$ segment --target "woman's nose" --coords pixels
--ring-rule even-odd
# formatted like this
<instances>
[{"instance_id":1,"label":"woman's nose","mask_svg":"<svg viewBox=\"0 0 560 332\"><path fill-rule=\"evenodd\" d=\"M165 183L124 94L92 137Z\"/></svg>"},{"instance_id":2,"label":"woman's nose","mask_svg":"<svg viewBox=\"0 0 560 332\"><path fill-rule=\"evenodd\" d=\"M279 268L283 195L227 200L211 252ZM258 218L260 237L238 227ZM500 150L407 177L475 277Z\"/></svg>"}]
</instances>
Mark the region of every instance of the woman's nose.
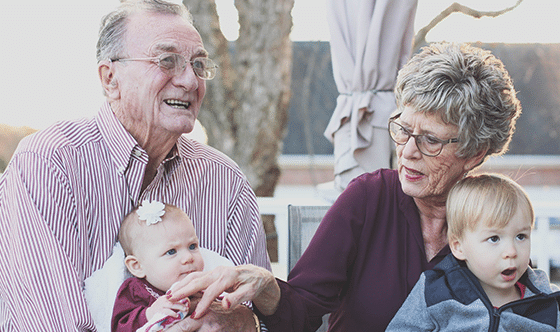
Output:
<instances>
[{"instance_id":1,"label":"woman's nose","mask_svg":"<svg viewBox=\"0 0 560 332\"><path fill-rule=\"evenodd\" d=\"M416 142L416 138L412 136L410 136L407 142L403 145L402 144L402 149L403 156L407 159L411 159L418 158L422 155L418 148Z\"/></svg>"}]
</instances>

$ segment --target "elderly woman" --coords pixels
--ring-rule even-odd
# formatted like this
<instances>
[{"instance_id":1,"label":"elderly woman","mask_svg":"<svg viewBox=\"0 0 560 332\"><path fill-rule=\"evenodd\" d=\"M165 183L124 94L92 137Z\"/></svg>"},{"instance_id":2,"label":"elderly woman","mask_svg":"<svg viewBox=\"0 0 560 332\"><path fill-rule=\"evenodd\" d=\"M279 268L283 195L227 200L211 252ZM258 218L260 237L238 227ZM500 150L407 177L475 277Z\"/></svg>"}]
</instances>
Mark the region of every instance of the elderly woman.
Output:
<instances>
[{"instance_id":1,"label":"elderly woman","mask_svg":"<svg viewBox=\"0 0 560 332\"><path fill-rule=\"evenodd\" d=\"M381 169L354 179L329 210L309 246L285 282L276 279L266 270L248 265L219 270L203 277L191 275L171 291L174 299L205 289L205 293L194 314L195 318L203 315L210 301L225 290L231 292L223 298L222 305L228 307L251 299L259 315L271 331L315 331L321 323L321 316L332 312L329 321L329 331L383 331L406 298L422 272L435 266L449 253L445 207L447 195L453 185L490 156L504 153L511 139L521 108L509 75L501 62L488 52L472 46L442 43L426 47L399 72L395 90L398 110L389 121L389 132L396 145L398 165L396 170Z\"/></svg>"}]
</instances>

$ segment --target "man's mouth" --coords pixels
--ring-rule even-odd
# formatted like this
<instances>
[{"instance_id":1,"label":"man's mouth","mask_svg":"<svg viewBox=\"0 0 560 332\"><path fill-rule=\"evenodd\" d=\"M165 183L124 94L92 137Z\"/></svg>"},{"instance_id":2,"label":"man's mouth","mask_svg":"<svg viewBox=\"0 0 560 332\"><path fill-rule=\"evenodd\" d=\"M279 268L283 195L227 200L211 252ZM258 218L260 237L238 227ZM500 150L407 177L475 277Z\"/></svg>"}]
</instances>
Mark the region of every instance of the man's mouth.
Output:
<instances>
[{"instance_id":1,"label":"man's mouth","mask_svg":"<svg viewBox=\"0 0 560 332\"><path fill-rule=\"evenodd\" d=\"M181 100L172 99L168 99L163 101L170 106L176 108L188 109L191 104L190 102L181 101Z\"/></svg>"}]
</instances>

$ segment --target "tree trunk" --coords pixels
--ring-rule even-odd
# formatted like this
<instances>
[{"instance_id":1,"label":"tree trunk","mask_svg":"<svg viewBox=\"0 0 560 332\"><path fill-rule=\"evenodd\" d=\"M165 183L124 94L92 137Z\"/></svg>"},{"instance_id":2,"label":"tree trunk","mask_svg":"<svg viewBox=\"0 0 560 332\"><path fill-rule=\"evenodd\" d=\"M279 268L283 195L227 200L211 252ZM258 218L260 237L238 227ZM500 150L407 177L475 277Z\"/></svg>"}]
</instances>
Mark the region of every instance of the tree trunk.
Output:
<instances>
[{"instance_id":1,"label":"tree trunk","mask_svg":"<svg viewBox=\"0 0 560 332\"><path fill-rule=\"evenodd\" d=\"M207 131L209 145L225 153L237 162L248 178L257 196L272 196L280 175L278 160L281 151L287 120L290 92L292 49L289 37L292 25L291 11L293 7L293 0L234 0L239 13L240 33L237 41L230 43L224 37L220 29L214 0L190 0L184 2L193 15L195 23L210 54L220 67L215 79L207 82L207 93L198 118Z\"/></svg>"}]
</instances>

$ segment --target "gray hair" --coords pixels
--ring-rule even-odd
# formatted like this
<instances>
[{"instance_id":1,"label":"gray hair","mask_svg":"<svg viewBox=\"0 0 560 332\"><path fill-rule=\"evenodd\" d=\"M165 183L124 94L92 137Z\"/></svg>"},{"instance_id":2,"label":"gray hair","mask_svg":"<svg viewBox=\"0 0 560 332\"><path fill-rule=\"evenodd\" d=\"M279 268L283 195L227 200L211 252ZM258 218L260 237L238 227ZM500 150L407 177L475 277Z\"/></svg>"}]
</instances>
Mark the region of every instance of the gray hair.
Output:
<instances>
[{"instance_id":1,"label":"gray hair","mask_svg":"<svg viewBox=\"0 0 560 332\"><path fill-rule=\"evenodd\" d=\"M425 47L417 54L399 71L395 88L397 106L399 113L407 106L413 107L416 111L438 114L444 122L456 125L459 129L459 146L457 156L463 158L471 158L484 149L489 149L483 161L489 156L506 152L515 128L515 123L521 112L521 106L514 89L512 81L502 62L489 52L467 44L437 43Z\"/></svg>"},{"instance_id":2,"label":"gray hair","mask_svg":"<svg viewBox=\"0 0 560 332\"><path fill-rule=\"evenodd\" d=\"M99 36L96 49L97 62L104 60L117 58L123 54L120 53L124 52L125 44L126 23L131 14L140 11L146 11L154 13L177 15L183 17L192 25L193 21L191 14L185 6L181 4L175 4L159 0L130 0L124 2L115 10L103 17L99 32Z\"/></svg>"}]
</instances>

